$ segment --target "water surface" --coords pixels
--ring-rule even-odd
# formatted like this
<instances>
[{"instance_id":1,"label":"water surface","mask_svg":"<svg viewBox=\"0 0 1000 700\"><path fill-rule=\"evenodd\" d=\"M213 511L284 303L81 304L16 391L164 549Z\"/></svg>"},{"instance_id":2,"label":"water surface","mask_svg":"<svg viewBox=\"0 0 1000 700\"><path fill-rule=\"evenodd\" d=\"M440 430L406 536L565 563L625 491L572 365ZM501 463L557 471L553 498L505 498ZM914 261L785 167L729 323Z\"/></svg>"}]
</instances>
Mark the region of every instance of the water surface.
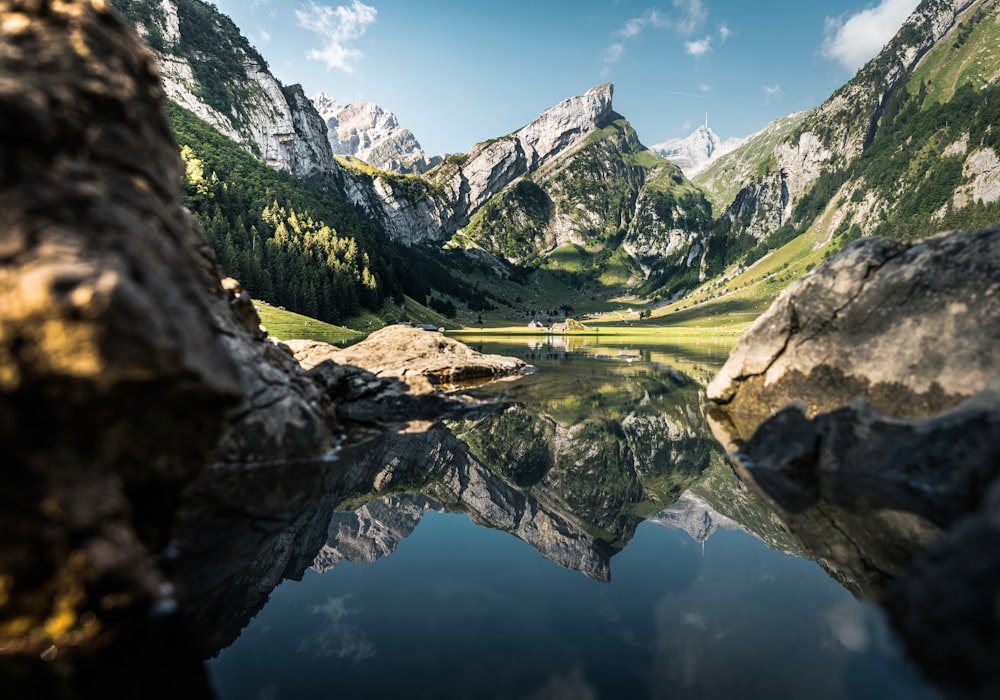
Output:
<instances>
[{"instance_id":1,"label":"water surface","mask_svg":"<svg viewBox=\"0 0 1000 700\"><path fill-rule=\"evenodd\" d=\"M540 369L532 376L479 388L474 393L510 402L474 418L437 425L422 434L391 436L365 447L352 462L353 487L324 478L325 491L254 546L254 564L234 578L227 605L241 608L214 613L212 624L235 627L207 668L221 698L363 697L368 698L937 698L905 660L877 608L858 601L800 548L759 502L736 481L707 426L702 385L725 358L726 344L689 348L560 339L485 344L482 350L526 357Z\"/></svg>"}]
</instances>

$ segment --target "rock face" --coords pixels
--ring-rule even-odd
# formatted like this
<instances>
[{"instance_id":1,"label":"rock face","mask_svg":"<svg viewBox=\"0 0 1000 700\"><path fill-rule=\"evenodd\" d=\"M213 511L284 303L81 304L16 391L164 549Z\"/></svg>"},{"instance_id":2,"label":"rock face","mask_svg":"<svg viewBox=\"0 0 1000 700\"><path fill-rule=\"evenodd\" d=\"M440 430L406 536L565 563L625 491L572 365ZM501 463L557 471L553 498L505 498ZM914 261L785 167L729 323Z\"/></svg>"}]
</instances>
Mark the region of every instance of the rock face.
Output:
<instances>
[{"instance_id":1,"label":"rock face","mask_svg":"<svg viewBox=\"0 0 1000 700\"><path fill-rule=\"evenodd\" d=\"M931 677L972 697L995 697L1000 687L995 659L1000 651L1000 617L994 601L1000 586L1000 557L990 543L1000 530L1000 449L995 436L1000 433L1000 228L941 234L911 245L880 239L862 239L789 288L739 343L709 389L735 448L738 474L771 507L809 553L855 594L884 602L913 655ZM792 399L794 403L765 420Z\"/></svg>"},{"instance_id":2,"label":"rock face","mask_svg":"<svg viewBox=\"0 0 1000 700\"><path fill-rule=\"evenodd\" d=\"M688 178L693 178L704 170L717 159L739 147L745 140L738 138L722 139L706 125L699 126L691 135L683 139L673 139L651 146L650 149L679 166Z\"/></svg>"},{"instance_id":3,"label":"rock face","mask_svg":"<svg viewBox=\"0 0 1000 700\"><path fill-rule=\"evenodd\" d=\"M137 30L154 52L167 96L243 146L270 166L303 177L319 172L336 171L324 123L298 85L286 89L271 74L264 60L241 35L231 20L203 2L179 3L174 0L141 0L134 2L116 0L113 4L134 22Z\"/></svg>"},{"instance_id":4,"label":"rock face","mask_svg":"<svg viewBox=\"0 0 1000 700\"><path fill-rule=\"evenodd\" d=\"M790 286L745 334L708 388L708 397L721 405L732 421L738 437L747 438L762 421L790 401L802 402L809 416L838 407L859 396L893 416L925 416L940 411L983 389L1000 371L1000 228L970 233L945 233L911 244L883 239L861 239Z\"/></svg>"},{"instance_id":5,"label":"rock face","mask_svg":"<svg viewBox=\"0 0 1000 700\"><path fill-rule=\"evenodd\" d=\"M400 126L396 115L383 109L374 103L359 101L344 106L325 93L319 93L310 99L327 126L330 145L334 154L354 156L379 169L396 172L423 173L441 161L441 157L429 157L423 150L412 132Z\"/></svg>"}]
</instances>

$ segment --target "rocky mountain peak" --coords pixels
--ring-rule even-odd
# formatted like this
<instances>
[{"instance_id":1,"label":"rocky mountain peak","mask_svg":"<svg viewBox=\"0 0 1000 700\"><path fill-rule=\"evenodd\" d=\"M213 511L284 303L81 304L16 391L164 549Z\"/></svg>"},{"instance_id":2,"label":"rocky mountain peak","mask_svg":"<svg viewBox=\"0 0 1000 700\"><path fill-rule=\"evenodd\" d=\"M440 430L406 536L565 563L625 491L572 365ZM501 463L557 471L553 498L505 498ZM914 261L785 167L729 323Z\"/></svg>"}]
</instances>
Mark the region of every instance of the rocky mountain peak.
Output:
<instances>
[{"instance_id":1,"label":"rocky mountain peak","mask_svg":"<svg viewBox=\"0 0 1000 700\"><path fill-rule=\"evenodd\" d=\"M366 101L356 101L343 106L330 95L320 92L312 98L313 105L327 125L329 143L334 154L354 156L379 169L400 172L423 172L439 162L440 158L427 156L412 132L400 126L397 116L376 104Z\"/></svg>"},{"instance_id":2,"label":"rocky mountain peak","mask_svg":"<svg viewBox=\"0 0 1000 700\"><path fill-rule=\"evenodd\" d=\"M722 156L734 150L744 143L745 139L737 138L722 139L706 123L698 126L688 137L671 139L655 145L650 148L659 155L675 163L690 179L705 170L709 165Z\"/></svg>"}]
</instances>

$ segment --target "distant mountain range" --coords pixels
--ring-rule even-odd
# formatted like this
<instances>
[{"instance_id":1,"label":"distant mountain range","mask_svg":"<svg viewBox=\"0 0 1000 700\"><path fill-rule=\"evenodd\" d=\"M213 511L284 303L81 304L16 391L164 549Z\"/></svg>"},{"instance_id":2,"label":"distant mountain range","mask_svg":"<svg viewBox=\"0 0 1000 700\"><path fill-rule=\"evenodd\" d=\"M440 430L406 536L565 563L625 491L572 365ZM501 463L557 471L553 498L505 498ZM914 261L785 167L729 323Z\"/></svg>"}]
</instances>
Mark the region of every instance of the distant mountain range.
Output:
<instances>
[{"instance_id":1,"label":"distant mountain range","mask_svg":"<svg viewBox=\"0 0 1000 700\"><path fill-rule=\"evenodd\" d=\"M791 241L797 241L781 275L763 274L753 281L768 285L754 299L771 297L816 259L816 251L836 250L857 236L875 234L912 239L945 228L976 226L1000 220L1000 27L996 0L924 0L882 52L817 109L784 117L743 141L723 140L704 124L688 137L645 148L625 117L614 112L610 84L562 101L508 135L477 144L468 153L430 158L393 114L364 101L344 106L325 94L308 100L299 86L282 86L228 17L200 0L117 0L113 3L130 19L155 53L168 97L270 167L320 183L320 191L345 199L364 220L356 223L372 233L353 259L373 300L398 294L387 280L405 278L386 246L418 247L449 272L429 283L431 291L458 308L473 309L469 290L489 287L492 300L521 315L531 310L528 275L549 275L543 286L565 305L627 293L653 301L678 299L726 273L727 280ZM233 236L231 261L247 260L241 245L255 246L249 225L247 235ZM262 267L255 277L279 279L254 246L250 256ZM193 140L189 156L203 164L210 156ZM300 220L289 221L282 231L305 237ZM279 235L279 227L260 223L257 236ZM225 230L217 219L202 222L225 240ZM226 203L244 185L227 181ZM202 199L197 216L214 216ZM328 230L351 230L336 221L327 221ZM734 290L699 295L705 301Z\"/></svg>"},{"instance_id":2,"label":"distant mountain range","mask_svg":"<svg viewBox=\"0 0 1000 700\"><path fill-rule=\"evenodd\" d=\"M693 178L704 170L717 159L739 147L747 139L734 137L723 140L706 124L700 126L685 139L672 139L652 146L651 150L676 164L688 178Z\"/></svg>"},{"instance_id":3,"label":"distant mountain range","mask_svg":"<svg viewBox=\"0 0 1000 700\"><path fill-rule=\"evenodd\" d=\"M378 169L408 173L422 173L443 160L441 156L429 157L423 150L412 132L400 126L396 115L371 102L359 101L343 106L327 93L319 93L310 99L327 126L329 139L334 154L353 156Z\"/></svg>"}]
</instances>

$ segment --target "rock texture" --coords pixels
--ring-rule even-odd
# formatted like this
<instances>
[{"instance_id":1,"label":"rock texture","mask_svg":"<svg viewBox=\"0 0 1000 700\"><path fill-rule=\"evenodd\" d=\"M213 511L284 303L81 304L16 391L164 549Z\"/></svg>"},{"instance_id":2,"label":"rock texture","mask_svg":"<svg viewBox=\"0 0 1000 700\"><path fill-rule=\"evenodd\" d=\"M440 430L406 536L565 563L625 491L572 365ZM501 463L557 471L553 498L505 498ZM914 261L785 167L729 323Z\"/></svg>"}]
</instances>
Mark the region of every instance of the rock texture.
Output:
<instances>
[{"instance_id":1,"label":"rock texture","mask_svg":"<svg viewBox=\"0 0 1000 700\"><path fill-rule=\"evenodd\" d=\"M363 368L377 376L398 378L413 386L416 391L425 393L430 390L430 385L446 386L525 373L532 370L531 366L520 359L476 352L465 344L445 336L439 332L400 324L387 327L373 333L360 343L341 349L318 341L300 340L290 341L288 345L302 366L310 369L328 360L340 365L353 365Z\"/></svg>"},{"instance_id":2,"label":"rock texture","mask_svg":"<svg viewBox=\"0 0 1000 700\"><path fill-rule=\"evenodd\" d=\"M844 405L853 398L862 397L881 410L895 416L925 416L940 411L983 389L1000 371L1000 228L970 233L944 233L913 244L883 239L861 239L790 286L745 334L708 388L708 397L722 405L740 439L748 437L761 422L791 400L802 402L809 416Z\"/></svg>"},{"instance_id":3,"label":"rock texture","mask_svg":"<svg viewBox=\"0 0 1000 700\"><path fill-rule=\"evenodd\" d=\"M126 610L141 615L161 599L162 575L146 561L165 541L181 490L207 460L227 422L227 410L243 396L238 369L226 347L218 316L229 308L210 249L180 201L180 158L160 106L162 93L152 58L103 2L42 3L7 0L0 2L0 371L0 442L4 455L5 486L0 507L0 653L40 654L47 650L104 645L108 625Z\"/></svg>"},{"instance_id":4,"label":"rock texture","mask_svg":"<svg viewBox=\"0 0 1000 700\"><path fill-rule=\"evenodd\" d=\"M400 126L396 115L371 102L359 101L343 106L326 93L319 93L310 99L327 126L330 145L334 154L354 156L379 169L390 171L410 173L423 173L441 161L441 156L428 157L411 131Z\"/></svg>"}]
</instances>

